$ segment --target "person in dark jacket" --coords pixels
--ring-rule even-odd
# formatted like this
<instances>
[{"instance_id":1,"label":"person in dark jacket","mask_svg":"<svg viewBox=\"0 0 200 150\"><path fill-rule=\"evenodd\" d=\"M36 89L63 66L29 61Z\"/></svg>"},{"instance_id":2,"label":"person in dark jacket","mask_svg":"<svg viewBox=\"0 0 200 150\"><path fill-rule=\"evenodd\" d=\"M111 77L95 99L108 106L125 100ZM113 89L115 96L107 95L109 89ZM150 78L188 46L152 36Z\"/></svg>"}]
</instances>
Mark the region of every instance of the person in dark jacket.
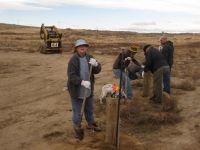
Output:
<instances>
[{"instance_id":1,"label":"person in dark jacket","mask_svg":"<svg viewBox=\"0 0 200 150\"><path fill-rule=\"evenodd\" d=\"M127 69L128 71L128 75L131 80L134 80L142 78L142 74L144 70L143 66L144 68L143 64L142 66L139 66L134 63L130 63Z\"/></svg>"},{"instance_id":2,"label":"person in dark jacket","mask_svg":"<svg viewBox=\"0 0 200 150\"><path fill-rule=\"evenodd\" d=\"M162 85L163 75L168 75L170 74L170 70L169 66L164 58L164 56L160 53L158 49L155 48L150 45L145 45L143 49L144 51L145 59L145 63L144 72L146 72L151 71L153 74L153 97L152 97L149 99L155 103L162 103Z\"/></svg>"},{"instance_id":3,"label":"person in dark jacket","mask_svg":"<svg viewBox=\"0 0 200 150\"><path fill-rule=\"evenodd\" d=\"M86 100L84 112L85 117L88 124L87 129L92 129L96 131L100 131L101 130L97 125L94 120L93 111L93 104L94 78L94 74L96 74L100 73L101 69L101 67L100 63L95 60L92 55L88 54L87 50L89 46L86 42L86 41L82 39L75 41L75 52L74 54L69 61L67 70L68 80L67 85L68 89L71 99L72 106L73 116L72 115L73 124L76 136L78 139L78 135L77 131L78 131L82 128L81 125L80 112L81 114L81 108L83 101L83 100L86 95ZM89 74L90 67L92 67L92 72L90 76Z\"/></svg>"},{"instance_id":4,"label":"person in dark jacket","mask_svg":"<svg viewBox=\"0 0 200 150\"><path fill-rule=\"evenodd\" d=\"M131 48L125 50L119 54L115 61L113 65L113 72L117 78L120 78L120 74L122 71L122 86L125 91L126 89L127 88L127 98L130 100L134 99L133 98L132 89L130 79L128 75L128 74L125 73L125 70L129 65L131 61L137 65L140 66L142 65L134 58L134 56L137 52L137 48L136 46L132 46ZM126 86L125 88L126 84L127 82L127 87ZM122 67L121 65L122 63Z\"/></svg>"},{"instance_id":5,"label":"person in dark jacket","mask_svg":"<svg viewBox=\"0 0 200 150\"><path fill-rule=\"evenodd\" d=\"M174 49L173 42L172 42L168 40L166 35L162 35L164 36L161 36L160 40L161 46L159 48L160 52L162 53L170 68L170 72L173 64L173 57ZM169 76L163 76L164 87L164 91L170 94L170 88L171 90L170 81L170 73Z\"/></svg>"}]
</instances>

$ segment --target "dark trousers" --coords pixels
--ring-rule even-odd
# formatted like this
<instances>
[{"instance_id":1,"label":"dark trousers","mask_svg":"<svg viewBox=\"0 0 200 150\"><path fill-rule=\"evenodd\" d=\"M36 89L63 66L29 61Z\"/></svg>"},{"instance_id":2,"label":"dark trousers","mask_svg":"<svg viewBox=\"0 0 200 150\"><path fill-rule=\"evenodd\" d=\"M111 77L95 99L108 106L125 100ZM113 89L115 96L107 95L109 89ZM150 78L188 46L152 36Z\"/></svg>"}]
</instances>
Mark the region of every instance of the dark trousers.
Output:
<instances>
[{"instance_id":1,"label":"dark trousers","mask_svg":"<svg viewBox=\"0 0 200 150\"><path fill-rule=\"evenodd\" d=\"M71 99L72 106L72 110L73 112L72 117L73 125L75 126L79 126L81 123L80 115L81 111L82 103L83 103L83 99ZM93 110L94 109L93 106L94 99L93 101L93 96L91 96L86 99L84 112L85 118L88 124L92 124L94 123Z\"/></svg>"},{"instance_id":2,"label":"dark trousers","mask_svg":"<svg viewBox=\"0 0 200 150\"><path fill-rule=\"evenodd\" d=\"M162 81L164 85L164 91L170 91L170 71L169 66L164 66L156 70L153 74L153 90L154 98L155 102L160 103L162 102L162 92L163 90L162 85Z\"/></svg>"},{"instance_id":3,"label":"dark trousers","mask_svg":"<svg viewBox=\"0 0 200 150\"><path fill-rule=\"evenodd\" d=\"M158 69L153 73L153 91L154 101L157 103L161 103L162 101L162 89L163 91L162 87L163 75L163 71L162 67Z\"/></svg>"},{"instance_id":4,"label":"dark trousers","mask_svg":"<svg viewBox=\"0 0 200 150\"><path fill-rule=\"evenodd\" d=\"M170 68L168 67L164 67L163 70L163 83L164 87L163 90L169 94L170 94L171 90L169 89L171 89L170 80Z\"/></svg>"}]
</instances>

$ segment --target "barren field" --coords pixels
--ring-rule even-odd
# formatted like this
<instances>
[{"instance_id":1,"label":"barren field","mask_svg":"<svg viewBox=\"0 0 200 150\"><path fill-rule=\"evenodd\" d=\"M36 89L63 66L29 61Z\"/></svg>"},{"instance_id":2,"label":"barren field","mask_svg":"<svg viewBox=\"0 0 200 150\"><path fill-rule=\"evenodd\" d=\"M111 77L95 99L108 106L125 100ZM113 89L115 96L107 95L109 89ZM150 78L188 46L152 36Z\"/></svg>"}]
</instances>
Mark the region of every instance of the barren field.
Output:
<instances>
[{"instance_id":1,"label":"barren field","mask_svg":"<svg viewBox=\"0 0 200 150\"><path fill-rule=\"evenodd\" d=\"M51 150L90 150L103 149L101 150L114 149L104 143L105 133L105 105L100 105L98 100L102 85L109 83L118 82L114 77L112 73L112 66L113 62L120 50L120 47L125 47L129 46L133 43L137 43L141 45L148 43L158 46L160 34L144 34L125 32L97 31L81 30L63 29L64 53L60 54L51 54L45 55L38 52L41 42L39 38L39 28L2 24L0 24L0 140L1 150L42 150L46 149ZM126 105L122 104L120 130L120 150L198 150L200 146L200 75L199 67L200 65L200 34L169 34L169 39L174 42L175 48L174 64L172 72L172 97L177 102L175 110L164 112L161 107L157 108L148 103L148 98L142 97L142 80L138 80L133 82L134 95L135 99L131 110L127 109ZM65 89L67 78L66 72L67 68L67 63L72 54L73 48L73 42L79 38L85 38L91 44L90 51L94 56L102 65L102 72L96 76L95 93L95 115L96 119L102 127L103 131L99 133L94 133L86 130L86 135L84 140L80 142L73 139L71 117L72 113L71 108L71 104L68 93ZM143 54L141 49L136 57L141 61L143 60Z\"/></svg>"}]
</instances>

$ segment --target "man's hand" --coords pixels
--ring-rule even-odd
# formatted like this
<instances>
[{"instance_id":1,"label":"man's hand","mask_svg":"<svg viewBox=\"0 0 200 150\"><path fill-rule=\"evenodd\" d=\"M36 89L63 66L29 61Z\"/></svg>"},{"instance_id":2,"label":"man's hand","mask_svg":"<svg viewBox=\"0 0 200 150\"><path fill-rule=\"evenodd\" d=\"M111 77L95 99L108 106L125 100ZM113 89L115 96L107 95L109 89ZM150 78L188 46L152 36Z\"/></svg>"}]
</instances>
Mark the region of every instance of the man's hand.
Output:
<instances>
[{"instance_id":1,"label":"man's hand","mask_svg":"<svg viewBox=\"0 0 200 150\"><path fill-rule=\"evenodd\" d=\"M89 64L90 64L95 67L99 66L98 65L98 63L94 58L90 58Z\"/></svg>"},{"instance_id":2,"label":"man's hand","mask_svg":"<svg viewBox=\"0 0 200 150\"><path fill-rule=\"evenodd\" d=\"M91 87L91 85L90 81L86 81L82 80L81 85L88 89L92 88Z\"/></svg>"}]
</instances>

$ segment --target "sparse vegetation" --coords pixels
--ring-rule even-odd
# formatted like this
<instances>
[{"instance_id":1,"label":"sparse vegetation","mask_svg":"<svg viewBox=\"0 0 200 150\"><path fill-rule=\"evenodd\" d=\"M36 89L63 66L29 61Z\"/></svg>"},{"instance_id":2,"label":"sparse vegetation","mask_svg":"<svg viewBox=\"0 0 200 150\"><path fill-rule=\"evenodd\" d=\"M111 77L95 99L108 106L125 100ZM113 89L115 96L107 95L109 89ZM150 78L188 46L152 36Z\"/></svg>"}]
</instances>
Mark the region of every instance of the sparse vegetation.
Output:
<instances>
[{"instance_id":1,"label":"sparse vegetation","mask_svg":"<svg viewBox=\"0 0 200 150\"><path fill-rule=\"evenodd\" d=\"M41 43L39 36L39 28L2 24L0 24L0 76L1 80L0 85L0 122L3 123L0 127L0 143L2 149L68 149L72 150L77 149L113 149L104 143L105 130L100 133L94 133L86 130L86 139L82 142L78 143L73 140L71 121L71 104L68 94L62 90L66 83L66 65L71 53L64 53L61 55L42 55L37 51ZM133 82L134 101L132 102L131 107L121 104L121 123L120 134L122 139L121 144L123 150L136 149L160 149L160 145L165 149L170 148L175 145L178 150L183 148L188 149L196 149L190 146L189 148L184 145L180 145L181 142L187 145L188 141L193 141L193 146L199 145L199 135L192 136L194 132L199 133L199 111L200 113L199 88L200 83L199 60L200 55L199 46L200 34L169 34L169 38L173 41L175 46L174 63L172 70L172 94L170 98L165 92L163 96L164 100L162 106L150 104L148 98L141 97L142 91L142 79ZM128 32L99 31L93 30L83 30L63 29L64 52L72 52L74 39L83 38L87 40L91 46L90 50L102 65L102 72L96 76L95 91L95 114L97 121L101 123L103 128L105 127L105 113L106 105L100 105L98 98L103 85L109 83L120 83L114 77L112 71L112 65L117 53L120 53L120 47L127 47L134 43L140 44L149 43L158 46L160 34L144 34ZM143 51L140 49L136 56L138 60L143 61ZM194 140L197 136L198 141Z\"/></svg>"},{"instance_id":2,"label":"sparse vegetation","mask_svg":"<svg viewBox=\"0 0 200 150\"><path fill-rule=\"evenodd\" d=\"M173 78L172 83L172 87L177 89L181 89L187 91L191 91L195 90L195 85L193 79L185 79Z\"/></svg>"},{"instance_id":3,"label":"sparse vegetation","mask_svg":"<svg viewBox=\"0 0 200 150\"><path fill-rule=\"evenodd\" d=\"M158 131L160 127L164 125L175 124L181 121L181 118L179 114L179 109L178 111L176 100L168 97L167 98L164 94L164 101L162 105L152 104L146 99L137 99L132 103L130 107L129 106L125 106L123 107L121 112L122 126L125 126L133 128L133 131L140 132L153 132ZM124 122L131 125L123 125L123 121ZM140 127L142 127L141 129L140 131Z\"/></svg>"}]
</instances>

